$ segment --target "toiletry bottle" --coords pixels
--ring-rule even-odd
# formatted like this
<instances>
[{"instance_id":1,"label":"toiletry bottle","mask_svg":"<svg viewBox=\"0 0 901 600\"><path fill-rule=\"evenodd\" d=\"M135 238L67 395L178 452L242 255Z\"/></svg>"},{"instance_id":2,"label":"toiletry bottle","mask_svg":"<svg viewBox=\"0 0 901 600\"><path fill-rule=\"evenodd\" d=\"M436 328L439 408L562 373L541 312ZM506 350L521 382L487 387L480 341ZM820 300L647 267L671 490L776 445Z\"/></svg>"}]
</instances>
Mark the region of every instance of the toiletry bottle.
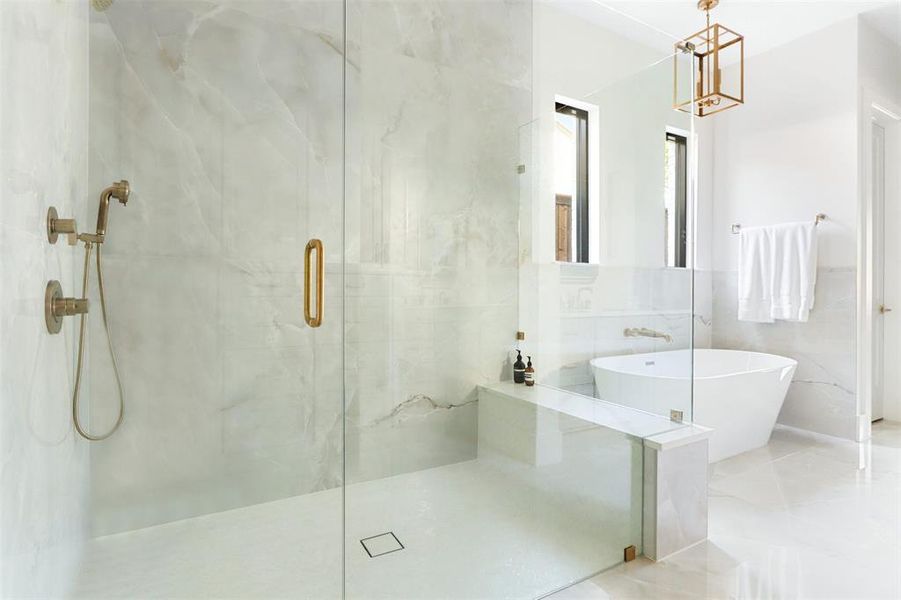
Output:
<instances>
[{"instance_id":1,"label":"toiletry bottle","mask_svg":"<svg viewBox=\"0 0 901 600\"><path fill-rule=\"evenodd\" d=\"M513 369L514 383L520 384L525 382L525 372L526 366L522 359L521 351L517 348L517 356L516 360L513 365Z\"/></svg>"},{"instance_id":2,"label":"toiletry bottle","mask_svg":"<svg viewBox=\"0 0 901 600\"><path fill-rule=\"evenodd\" d=\"M528 363L524 372L524 381L526 386L534 386L535 382L534 377L534 369L531 360L531 356L527 356Z\"/></svg>"}]
</instances>

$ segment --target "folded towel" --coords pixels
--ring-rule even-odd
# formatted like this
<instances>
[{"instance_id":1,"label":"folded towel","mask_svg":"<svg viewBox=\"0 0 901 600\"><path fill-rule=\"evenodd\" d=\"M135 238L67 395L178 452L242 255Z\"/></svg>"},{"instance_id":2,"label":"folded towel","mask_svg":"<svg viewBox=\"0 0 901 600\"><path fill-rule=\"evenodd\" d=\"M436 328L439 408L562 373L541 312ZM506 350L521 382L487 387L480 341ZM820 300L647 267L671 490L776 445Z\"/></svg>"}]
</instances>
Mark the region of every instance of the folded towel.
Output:
<instances>
[{"instance_id":1,"label":"folded towel","mask_svg":"<svg viewBox=\"0 0 901 600\"><path fill-rule=\"evenodd\" d=\"M814 303L817 261L817 228L813 222L804 222L771 227L774 240L774 258L772 310L771 315L775 319L806 322Z\"/></svg>"},{"instance_id":2,"label":"folded towel","mask_svg":"<svg viewBox=\"0 0 901 600\"><path fill-rule=\"evenodd\" d=\"M738 320L770 323L777 319L806 322L814 304L816 277L817 243L816 225L811 222L805 222L772 226L742 229L740 237L738 299Z\"/></svg>"},{"instance_id":3,"label":"folded towel","mask_svg":"<svg viewBox=\"0 0 901 600\"><path fill-rule=\"evenodd\" d=\"M738 286L738 319L742 321L762 322L766 323L773 322L771 312L772 290L772 269L774 250L773 246L774 240L768 228L762 227L744 228L740 230Z\"/></svg>"}]
</instances>

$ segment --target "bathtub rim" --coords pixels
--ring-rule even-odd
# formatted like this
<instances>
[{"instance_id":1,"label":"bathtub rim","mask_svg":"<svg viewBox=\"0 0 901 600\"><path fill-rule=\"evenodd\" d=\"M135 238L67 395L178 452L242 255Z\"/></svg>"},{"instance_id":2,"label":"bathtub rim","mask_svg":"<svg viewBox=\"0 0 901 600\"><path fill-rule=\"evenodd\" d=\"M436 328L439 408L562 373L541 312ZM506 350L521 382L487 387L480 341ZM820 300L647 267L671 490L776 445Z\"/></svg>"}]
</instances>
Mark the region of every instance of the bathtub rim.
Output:
<instances>
[{"instance_id":1,"label":"bathtub rim","mask_svg":"<svg viewBox=\"0 0 901 600\"><path fill-rule=\"evenodd\" d=\"M797 369L798 361L792 358L776 354L734 349L708 348L667 350L659 352L650 352L635 354L624 354L596 357L588 361L591 369L604 370L615 374L678 381L707 381L750 374L781 371L787 369ZM785 364L740 371L736 371L700 377L695 375L694 365L695 361L695 354L705 351L773 357L783 360ZM657 356L669 353L691 353L691 374L678 376L666 375L652 375L635 371L628 371L600 366L596 362L617 358L632 358L639 359Z\"/></svg>"}]
</instances>

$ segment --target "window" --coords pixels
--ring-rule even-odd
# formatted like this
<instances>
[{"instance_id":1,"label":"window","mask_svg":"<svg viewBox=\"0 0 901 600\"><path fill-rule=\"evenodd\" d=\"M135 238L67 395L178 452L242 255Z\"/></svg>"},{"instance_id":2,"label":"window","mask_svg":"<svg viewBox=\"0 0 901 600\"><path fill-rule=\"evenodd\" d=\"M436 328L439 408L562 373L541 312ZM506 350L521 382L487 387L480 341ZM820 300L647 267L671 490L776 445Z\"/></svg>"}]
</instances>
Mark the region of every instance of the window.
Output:
<instances>
[{"instance_id":1,"label":"window","mask_svg":"<svg viewBox=\"0 0 901 600\"><path fill-rule=\"evenodd\" d=\"M556 261L589 263L589 198L588 183L589 179L588 158L588 111L562 103L556 102L554 150L556 257Z\"/></svg>"},{"instance_id":2,"label":"window","mask_svg":"<svg viewBox=\"0 0 901 600\"><path fill-rule=\"evenodd\" d=\"M687 137L667 131L664 152L664 201L665 223L665 264L669 267L687 267Z\"/></svg>"}]
</instances>

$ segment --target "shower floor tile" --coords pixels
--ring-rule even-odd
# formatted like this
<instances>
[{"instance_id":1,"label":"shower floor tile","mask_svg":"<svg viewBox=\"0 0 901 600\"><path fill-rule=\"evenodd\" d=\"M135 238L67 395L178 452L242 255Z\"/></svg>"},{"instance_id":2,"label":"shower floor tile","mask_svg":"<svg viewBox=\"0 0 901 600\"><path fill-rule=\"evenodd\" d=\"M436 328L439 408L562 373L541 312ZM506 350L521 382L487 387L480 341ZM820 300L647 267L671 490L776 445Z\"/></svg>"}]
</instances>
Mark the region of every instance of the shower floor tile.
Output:
<instances>
[{"instance_id":1,"label":"shower floor tile","mask_svg":"<svg viewBox=\"0 0 901 600\"><path fill-rule=\"evenodd\" d=\"M346 597L371 599L482 598L535 598L621 561L623 538L634 534L631 509L613 481L594 482L562 472L546 480L534 477L534 467L498 467L496 462L480 459L347 486L346 491ZM342 490L334 489L93 539L88 545L74 596L81 598L341 598L342 588ZM405 549L370 558L359 540L390 530L401 540ZM609 497L588 496L589 491L610 489ZM569 490L560 481L573 482Z\"/></svg>"}]
</instances>

